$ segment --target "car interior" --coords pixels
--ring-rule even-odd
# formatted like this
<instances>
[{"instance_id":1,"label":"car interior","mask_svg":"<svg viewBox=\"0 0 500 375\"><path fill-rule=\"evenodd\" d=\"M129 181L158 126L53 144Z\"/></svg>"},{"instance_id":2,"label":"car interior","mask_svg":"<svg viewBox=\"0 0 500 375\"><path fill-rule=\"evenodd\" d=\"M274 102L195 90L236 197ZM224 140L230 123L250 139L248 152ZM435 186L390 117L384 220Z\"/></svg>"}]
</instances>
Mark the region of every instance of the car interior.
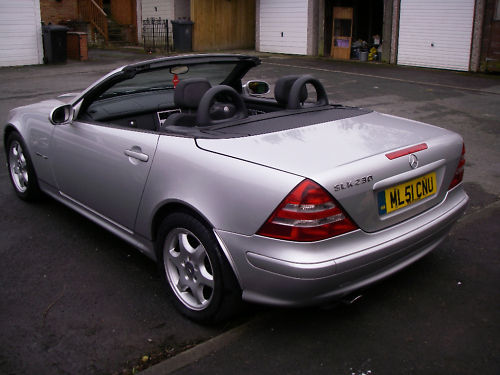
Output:
<instances>
[{"instance_id":1,"label":"car interior","mask_svg":"<svg viewBox=\"0 0 500 375\"><path fill-rule=\"evenodd\" d=\"M279 78L275 83L274 98L263 97L261 93L266 94L269 90L269 86L266 82L252 81L255 90L241 85L241 81L233 85L218 85L212 86L206 78L188 78L179 81L174 89L139 92L127 95L113 96L93 101L79 118L84 120L152 131L168 132L181 127L187 128L234 124L250 117L255 120L258 115L273 113L280 111L293 111L328 106L328 100L326 92L322 84L316 79L309 75L300 76L292 75ZM316 101L308 101L308 86L316 93Z\"/></svg>"}]
</instances>

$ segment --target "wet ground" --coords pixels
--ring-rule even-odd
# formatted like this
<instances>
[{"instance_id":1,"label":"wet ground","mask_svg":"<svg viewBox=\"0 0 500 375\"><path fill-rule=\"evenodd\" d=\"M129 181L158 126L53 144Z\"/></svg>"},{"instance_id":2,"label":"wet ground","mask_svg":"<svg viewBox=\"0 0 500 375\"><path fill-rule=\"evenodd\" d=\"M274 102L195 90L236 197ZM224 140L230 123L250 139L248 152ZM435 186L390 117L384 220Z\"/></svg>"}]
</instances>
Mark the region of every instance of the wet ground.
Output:
<instances>
[{"instance_id":1,"label":"wet ground","mask_svg":"<svg viewBox=\"0 0 500 375\"><path fill-rule=\"evenodd\" d=\"M351 306L340 305L328 309L282 310L252 307L246 314L222 326L208 328L197 325L181 317L167 302L154 264L127 244L65 207L47 198L34 205L17 200L10 186L6 169L0 170L0 257L0 374L106 374L132 370L145 355L164 358L188 349L185 362L175 373L231 374L236 373L294 373L357 374L496 374L500 373L500 318L500 254L499 250L500 180L500 79L493 77L473 74L369 64L335 62L328 60L263 54L263 63L250 78L273 80L281 75L312 73L325 84L331 101L371 108L383 112L432 123L462 133L467 147L465 185L471 197L471 203L466 215L455 227L446 242L428 256L404 271L365 292L363 298ZM66 65L0 68L0 119L3 126L9 108L34 102L65 92L80 91L114 67L150 57L135 53L94 50L86 63L70 62ZM201 344L212 338L220 343L200 356ZM153 368L150 372L164 373L174 370L173 362L166 361L163 368ZM3 148L0 160L5 166Z\"/></svg>"}]
</instances>

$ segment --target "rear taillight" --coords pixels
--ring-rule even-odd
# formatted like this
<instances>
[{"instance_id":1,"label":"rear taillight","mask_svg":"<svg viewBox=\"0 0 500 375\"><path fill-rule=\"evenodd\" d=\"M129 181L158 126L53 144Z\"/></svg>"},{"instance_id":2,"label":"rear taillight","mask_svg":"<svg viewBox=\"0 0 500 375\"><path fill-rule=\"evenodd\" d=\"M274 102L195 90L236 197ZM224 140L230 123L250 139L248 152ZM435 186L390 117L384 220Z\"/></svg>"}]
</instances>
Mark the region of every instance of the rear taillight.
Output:
<instances>
[{"instance_id":1,"label":"rear taillight","mask_svg":"<svg viewBox=\"0 0 500 375\"><path fill-rule=\"evenodd\" d=\"M306 179L294 188L271 215L266 222L257 233L259 235L287 240L304 242L321 240L342 234L357 229L357 227L347 216L327 191L313 181Z\"/></svg>"},{"instance_id":2,"label":"rear taillight","mask_svg":"<svg viewBox=\"0 0 500 375\"><path fill-rule=\"evenodd\" d=\"M448 190L450 190L459 184L463 179L465 162L465 145L463 144L460 160L457 167L452 180L449 186Z\"/></svg>"}]
</instances>

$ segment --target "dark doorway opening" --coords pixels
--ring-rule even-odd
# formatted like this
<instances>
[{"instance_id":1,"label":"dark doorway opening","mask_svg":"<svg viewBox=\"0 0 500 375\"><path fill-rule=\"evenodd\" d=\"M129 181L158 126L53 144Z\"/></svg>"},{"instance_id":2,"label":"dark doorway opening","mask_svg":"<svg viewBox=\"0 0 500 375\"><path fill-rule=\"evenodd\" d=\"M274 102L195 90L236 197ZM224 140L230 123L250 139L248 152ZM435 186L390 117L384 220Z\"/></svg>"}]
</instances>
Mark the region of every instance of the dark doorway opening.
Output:
<instances>
[{"instance_id":1,"label":"dark doorway opening","mask_svg":"<svg viewBox=\"0 0 500 375\"><path fill-rule=\"evenodd\" d=\"M351 7L353 10L352 35L352 45L357 41L364 41L370 47L374 45L377 41L375 37L379 37L378 43L383 43L382 39L384 15L384 0L325 0L324 15L324 56L330 56L332 49L332 41L334 32L333 27L333 13L334 7Z\"/></svg>"}]
</instances>

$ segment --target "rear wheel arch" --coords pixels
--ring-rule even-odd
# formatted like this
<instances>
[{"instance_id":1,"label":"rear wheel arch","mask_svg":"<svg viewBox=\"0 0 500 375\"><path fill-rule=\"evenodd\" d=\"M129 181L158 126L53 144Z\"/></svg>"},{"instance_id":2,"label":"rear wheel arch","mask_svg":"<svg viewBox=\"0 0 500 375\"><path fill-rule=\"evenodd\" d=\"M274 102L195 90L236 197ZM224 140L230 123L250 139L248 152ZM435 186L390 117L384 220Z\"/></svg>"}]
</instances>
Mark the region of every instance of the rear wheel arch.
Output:
<instances>
[{"instance_id":1,"label":"rear wheel arch","mask_svg":"<svg viewBox=\"0 0 500 375\"><path fill-rule=\"evenodd\" d=\"M182 202L176 201L166 203L159 208L156 212L154 216L152 221L151 232L151 237L154 242L157 239L159 228L163 220L169 215L176 213L184 213L194 217L200 221L206 226L210 228L214 228L214 226L210 223L206 217L202 215L199 211L188 205Z\"/></svg>"},{"instance_id":2,"label":"rear wheel arch","mask_svg":"<svg viewBox=\"0 0 500 375\"><path fill-rule=\"evenodd\" d=\"M223 320L238 311L241 306L241 287L231 263L219 239L213 231L213 226L200 214L193 209L180 203L173 203L163 206L155 215L153 228L154 232L155 251L160 273L165 282L174 306L183 314L193 320L206 323ZM185 246L196 246L192 250L201 248L209 262L208 268L213 278L208 300L202 306L200 301L193 302L193 296L200 294L195 292L198 281L197 281L196 270L203 268L201 264L196 263L200 255L191 257L183 248ZM179 245L185 241L175 241L176 236L187 236L195 240L193 245ZM165 253L165 244L172 246L172 250Z\"/></svg>"},{"instance_id":3,"label":"rear wheel arch","mask_svg":"<svg viewBox=\"0 0 500 375\"><path fill-rule=\"evenodd\" d=\"M184 213L189 215L200 221L205 226L213 231L214 226L207 218L194 208L182 202L175 201L167 203L158 209L152 221L151 232L151 238L153 242L157 241L159 229L164 219L168 216L175 213ZM233 260L226 247L218 235L214 234L217 241L222 249L223 254L235 277L240 289L243 287L237 270Z\"/></svg>"}]
</instances>

